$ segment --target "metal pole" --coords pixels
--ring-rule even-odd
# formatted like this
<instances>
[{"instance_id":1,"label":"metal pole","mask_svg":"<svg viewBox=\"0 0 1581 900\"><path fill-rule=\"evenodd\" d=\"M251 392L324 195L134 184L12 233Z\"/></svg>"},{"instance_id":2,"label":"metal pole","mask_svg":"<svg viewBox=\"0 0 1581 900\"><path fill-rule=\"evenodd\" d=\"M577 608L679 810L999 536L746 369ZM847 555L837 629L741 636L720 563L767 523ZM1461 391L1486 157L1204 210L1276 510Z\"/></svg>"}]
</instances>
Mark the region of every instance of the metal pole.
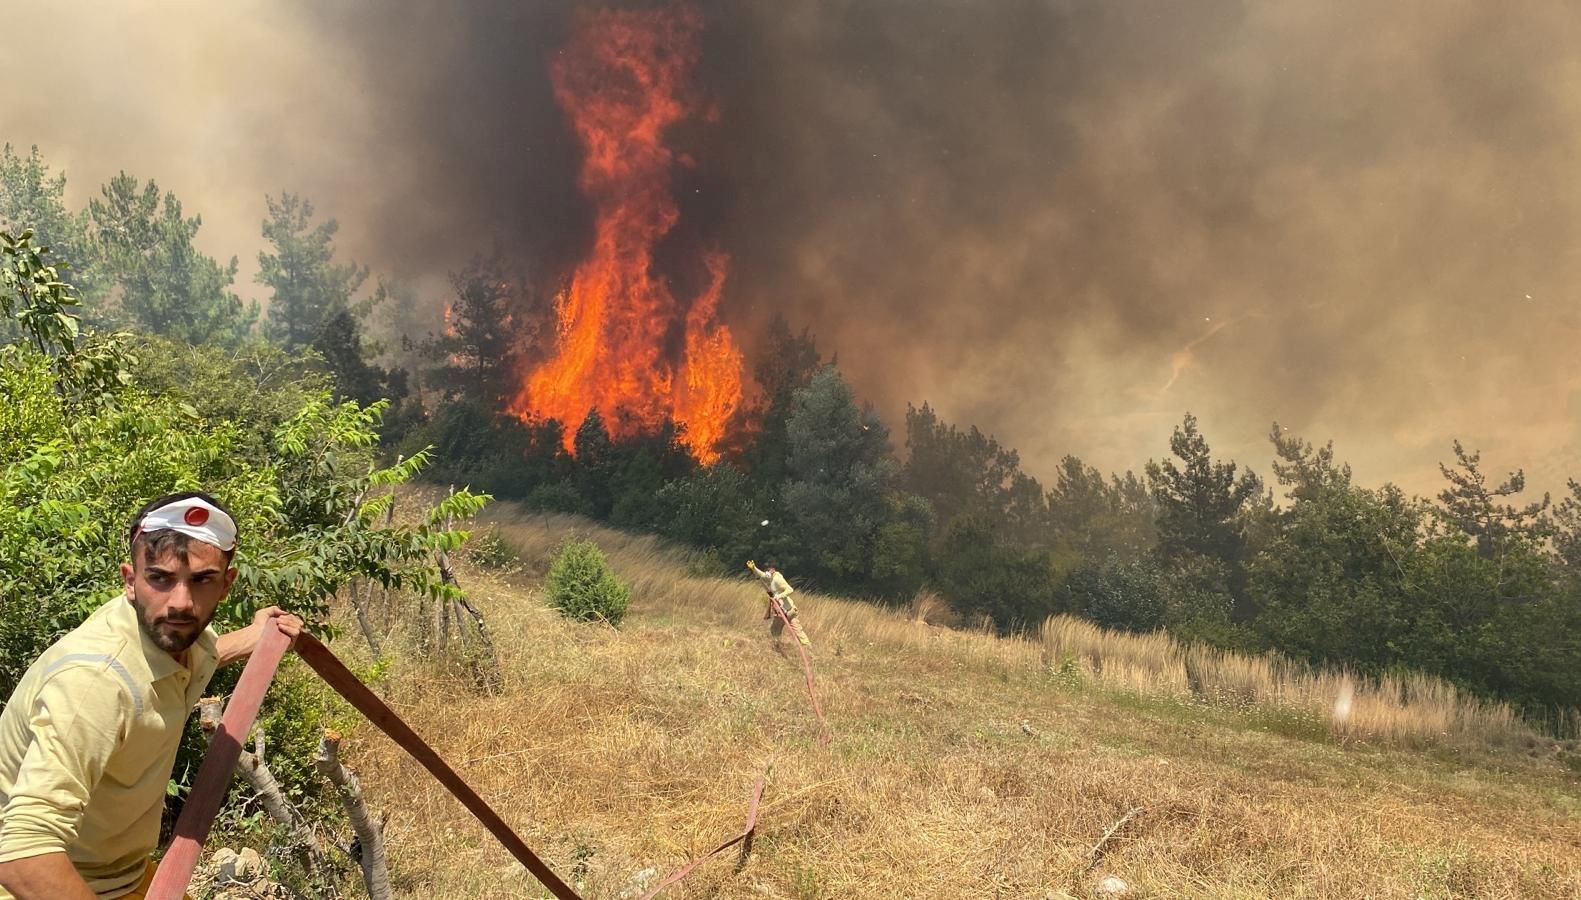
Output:
<instances>
[{"instance_id":1,"label":"metal pole","mask_svg":"<svg viewBox=\"0 0 1581 900\"><path fill-rule=\"evenodd\" d=\"M265 693L290 642L271 619L243 671L193 784L189 797L177 821L174 839L162 860L146 896L147 900L182 900L198 861L205 841L224 799L242 749L242 743L251 730Z\"/></svg>"}]
</instances>

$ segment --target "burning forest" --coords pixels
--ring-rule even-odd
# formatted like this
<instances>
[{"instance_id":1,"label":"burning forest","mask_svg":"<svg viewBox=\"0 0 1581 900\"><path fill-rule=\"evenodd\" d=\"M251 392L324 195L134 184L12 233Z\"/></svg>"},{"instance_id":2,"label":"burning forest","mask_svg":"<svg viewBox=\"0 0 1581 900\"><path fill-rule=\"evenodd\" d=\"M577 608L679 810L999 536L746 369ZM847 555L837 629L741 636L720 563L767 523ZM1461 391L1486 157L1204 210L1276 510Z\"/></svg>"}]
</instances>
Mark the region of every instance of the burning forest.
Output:
<instances>
[{"instance_id":1,"label":"burning forest","mask_svg":"<svg viewBox=\"0 0 1581 900\"><path fill-rule=\"evenodd\" d=\"M682 439L699 462L713 462L743 400L743 355L728 326L719 320L719 303L731 262L726 252L709 251L698 261L708 274L706 284L695 296L677 297L669 279L659 271L655 250L676 224L680 214L671 187L673 168L690 163L667 145L668 132L675 124L702 114L690 80L697 60L701 14L689 5L663 9L580 13L570 43L552 66L553 90L585 153L576 183L595 210L592 246L555 302L549 356L526 369L509 411L525 419L555 419L565 425L568 451L575 429L596 409L616 438L672 422L682 428Z\"/></svg>"}]
</instances>

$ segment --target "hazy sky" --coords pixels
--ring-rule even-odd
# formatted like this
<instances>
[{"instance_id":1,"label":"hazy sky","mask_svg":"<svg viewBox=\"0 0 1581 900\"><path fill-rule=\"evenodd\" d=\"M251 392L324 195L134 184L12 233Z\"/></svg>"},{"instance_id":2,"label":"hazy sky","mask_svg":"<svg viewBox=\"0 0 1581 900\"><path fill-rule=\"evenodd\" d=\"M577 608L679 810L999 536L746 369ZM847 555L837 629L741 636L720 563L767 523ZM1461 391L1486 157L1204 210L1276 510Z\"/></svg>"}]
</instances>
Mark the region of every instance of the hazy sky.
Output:
<instances>
[{"instance_id":1,"label":"hazy sky","mask_svg":"<svg viewBox=\"0 0 1581 900\"><path fill-rule=\"evenodd\" d=\"M1119 470L1167 453L1168 431L1193 410L1215 448L1267 472L1269 423L1335 444L1363 480L1433 491L1452 436L1481 449L1492 470L1525 466L1535 486L1557 490L1581 468L1581 8L1566 0L1298 0L847 0L708 3L699 88L720 114L675 136L698 164L677 176L684 218L673 243L677 258L707 244L735 257L724 316L748 337L775 309L811 331L899 433L905 402L931 401L948 422L975 423L1021 450L1028 471L1046 476L1065 452ZM495 239L548 277L572 265L588 235L588 210L575 191L576 148L551 95L546 71L578 4L524 0L275 0L0 3L0 16L28 37L1 44L0 141L38 146L69 177L76 204L119 169L157 179L205 217L200 243L218 256L240 255L249 294L265 192L300 191L341 222L343 254L438 291L443 274Z\"/></svg>"}]
</instances>

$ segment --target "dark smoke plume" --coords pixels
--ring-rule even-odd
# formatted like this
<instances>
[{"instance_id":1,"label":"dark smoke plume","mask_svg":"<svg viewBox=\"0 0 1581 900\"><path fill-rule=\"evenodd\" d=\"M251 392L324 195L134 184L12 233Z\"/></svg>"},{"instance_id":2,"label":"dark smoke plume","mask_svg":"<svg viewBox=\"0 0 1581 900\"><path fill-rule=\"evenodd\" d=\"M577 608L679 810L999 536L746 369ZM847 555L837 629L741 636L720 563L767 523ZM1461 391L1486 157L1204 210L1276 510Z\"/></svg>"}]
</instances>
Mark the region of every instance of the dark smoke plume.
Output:
<instances>
[{"instance_id":1,"label":"dark smoke plume","mask_svg":"<svg viewBox=\"0 0 1581 900\"><path fill-rule=\"evenodd\" d=\"M947 420L976 423L1022 450L1029 471L1043 475L1067 451L1110 469L1166 453L1169 428L1192 409L1218 450L1263 468L1270 420L1319 440L1332 437L1363 480L1432 489L1452 435L1483 449L1492 468L1525 466L1542 489L1581 473L1581 323L1576 176L1581 117L1581 14L1566 0L1452 0L1251 2L1126 0L784 0L773 2L709 2L699 86L720 114L675 136L697 165L676 175L684 212L675 247L718 246L735 257L723 315L747 333L777 311L812 331L892 423L907 401L930 400ZM48 44L0 49L10 71L54 71L0 98L0 140L39 144L84 193L120 167L159 178L205 216L209 247L250 258L265 191L300 190L341 221L346 254L431 286L496 237L548 279L572 266L588 235L588 209L575 190L577 150L548 87L547 64L566 38L575 4L497 0L290 3L164 4L158 17L131 3L42 5L10 15L22 27L56 28L72 59L51 70Z\"/></svg>"}]
</instances>

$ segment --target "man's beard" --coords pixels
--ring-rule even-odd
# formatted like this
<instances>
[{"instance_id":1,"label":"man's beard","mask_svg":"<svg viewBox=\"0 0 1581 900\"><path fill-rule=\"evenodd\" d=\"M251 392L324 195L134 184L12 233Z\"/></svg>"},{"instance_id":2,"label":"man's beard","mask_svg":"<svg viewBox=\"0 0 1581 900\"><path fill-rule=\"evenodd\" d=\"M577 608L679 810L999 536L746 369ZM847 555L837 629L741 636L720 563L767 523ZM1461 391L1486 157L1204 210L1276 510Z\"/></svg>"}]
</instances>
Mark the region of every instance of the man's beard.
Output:
<instances>
[{"instance_id":1,"label":"man's beard","mask_svg":"<svg viewBox=\"0 0 1581 900\"><path fill-rule=\"evenodd\" d=\"M178 654L187 650L204 632L213 616L201 620L196 617L178 617L162 616L151 619L143 602L136 598L134 589L133 605L136 610L141 630L161 649L169 653Z\"/></svg>"}]
</instances>

